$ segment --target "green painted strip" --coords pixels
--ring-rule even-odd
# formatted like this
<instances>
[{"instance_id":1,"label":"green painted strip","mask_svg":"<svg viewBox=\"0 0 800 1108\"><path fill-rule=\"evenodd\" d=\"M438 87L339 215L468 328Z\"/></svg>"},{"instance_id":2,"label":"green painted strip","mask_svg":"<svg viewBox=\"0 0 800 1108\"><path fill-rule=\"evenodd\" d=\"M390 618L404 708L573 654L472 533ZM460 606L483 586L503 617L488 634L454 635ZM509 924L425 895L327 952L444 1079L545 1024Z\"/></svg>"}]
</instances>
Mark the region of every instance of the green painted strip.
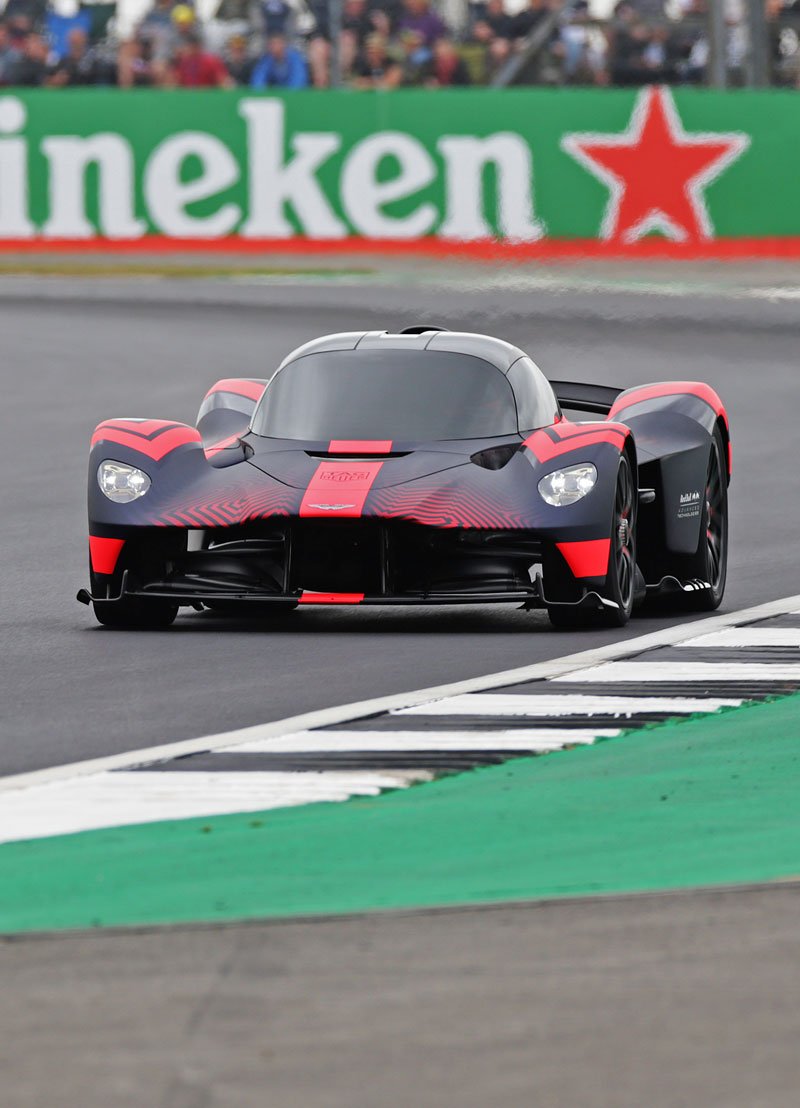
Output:
<instances>
[{"instance_id":1,"label":"green painted strip","mask_svg":"<svg viewBox=\"0 0 800 1108\"><path fill-rule=\"evenodd\" d=\"M327 913L765 881L800 875L800 820L796 795L800 755L800 695L721 714L662 725L590 747L513 762L370 799L250 815L145 825L0 846L0 931L271 917L301 913Z\"/></svg>"}]
</instances>

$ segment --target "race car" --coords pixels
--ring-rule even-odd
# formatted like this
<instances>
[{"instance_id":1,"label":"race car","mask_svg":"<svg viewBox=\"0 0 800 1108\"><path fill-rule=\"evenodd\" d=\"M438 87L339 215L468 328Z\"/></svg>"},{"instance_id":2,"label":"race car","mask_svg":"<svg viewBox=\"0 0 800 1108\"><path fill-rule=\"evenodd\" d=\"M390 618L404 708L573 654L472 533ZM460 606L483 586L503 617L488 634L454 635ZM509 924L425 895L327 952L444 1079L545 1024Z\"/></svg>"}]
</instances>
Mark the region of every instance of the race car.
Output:
<instances>
[{"instance_id":1,"label":"race car","mask_svg":"<svg viewBox=\"0 0 800 1108\"><path fill-rule=\"evenodd\" d=\"M664 382L625 389L548 380L525 352L498 338L418 324L399 332L340 333L316 339L289 353L270 379L224 379L212 386L201 404L196 426L153 419L112 419L99 424L91 439L88 495L91 590L78 593L104 626L154 629L172 624L180 606L221 611L259 610L266 614L307 605L434 605L506 603L546 611L555 626L625 625L635 607L670 592L694 610L714 610L722 600L726 582L731 448L728 417L717 393L703 382Z\"/></svg>"}]
</instances>

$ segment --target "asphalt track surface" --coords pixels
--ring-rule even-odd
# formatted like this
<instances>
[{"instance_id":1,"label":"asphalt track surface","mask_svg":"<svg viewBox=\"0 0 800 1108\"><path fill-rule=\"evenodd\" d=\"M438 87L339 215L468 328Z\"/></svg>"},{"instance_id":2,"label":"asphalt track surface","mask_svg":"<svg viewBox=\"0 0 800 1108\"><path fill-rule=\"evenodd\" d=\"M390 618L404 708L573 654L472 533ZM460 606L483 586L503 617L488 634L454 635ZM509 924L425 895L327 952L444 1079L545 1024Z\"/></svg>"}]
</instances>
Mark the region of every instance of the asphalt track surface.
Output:
<instances>
[{"instance_id":1,"label":"asphalt track surface","mask_svg":"<svg viewBox=\"0 0 800 1108\"><path fill-rule=\"evenodd\" d=\"M797 887L757 891L707 893L279 924L0 943L0 1058L6 1108L248 1108L705 1108L796 1108L800 1067L796 1048L800 994Z\"/></svg>"},{"instance_id":2,"label":"asphalt track surface","mask_svg":"<svg viewBox=\"0 0 800 1108\"><path fill-rule=\"evenodd\" d=\"M103 630L73 597L87 579L85 503L87 445L93 426L103 418L138 415L192 421L206 388L220 376L268 376L286 352L316 334L351 328L396 328L421 319L498 334L526 348L551 376L628 385L657 379L702 379L717 387L729 407L733 431L732 558L726 607L738 608L797 592L797 326L800 304L629 295L462 290L329 283L326 287L206 282L0 278L0 319L6 387L3 397L0 632L6 645L0 680L0 775L211 734L330 706L452 681L540 661L663 626L663 620L634 620L626 630L577 635L552 631L544 614L497 608L402 610L302 610L271 623L189 614L168 632L134 635Z\"/></svg>"},{"instance_id":3,"label":"asphalt track surface","mask_svg":"<svg viewBox=\"0 0 800 1108\"><path fill-rule=\"evenodd\" d=\"M797 592L797 301L415 288L374 285L287 286L207 283L30 280L0 279L4 372L2 455L0 773L6 774L243 726L318 708L545 660L621 637L619 632L577 636L552 632L541 615L511 611L303 611L273 628L190 615L170 632L133 637L100 630L72 597L86 575L84 500L86 444L95 422L117 414L191 420L204 390L217 376L265 375L292 346L320 332L362 327L395 328L421 319L502 335L527 349L549 374L623 385L668 378L707 379L729 404L734 438L732 561L726 608L738 608ZM84 1108L151 1108L452 1106L788 1108L798 1102L798 890L786 887L239 927L0 941L0 1067L3 1108L59 1103ZM631 623L629 636L663 625L649 620Z\"/></svg>"}]
</instances>

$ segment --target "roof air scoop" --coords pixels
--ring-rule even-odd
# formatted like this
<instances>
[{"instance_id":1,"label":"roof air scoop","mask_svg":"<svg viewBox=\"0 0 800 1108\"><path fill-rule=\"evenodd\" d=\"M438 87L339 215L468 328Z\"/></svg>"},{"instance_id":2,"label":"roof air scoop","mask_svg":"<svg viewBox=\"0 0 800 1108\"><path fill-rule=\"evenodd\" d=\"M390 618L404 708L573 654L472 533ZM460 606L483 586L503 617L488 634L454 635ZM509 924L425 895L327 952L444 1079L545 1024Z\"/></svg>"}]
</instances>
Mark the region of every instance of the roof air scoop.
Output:
<instances>
[{"instance_id":1,"label":"roof air scoop","mask_svg":"<svg viewBox=\"0 0 800 1108\"><path fill-rule=\"evenodd\" d=\"M439 325L418 324L404 328L398 332L401 335L420 335L431 332L445 332L450 329Z\"/></svg>"}]
</instances>

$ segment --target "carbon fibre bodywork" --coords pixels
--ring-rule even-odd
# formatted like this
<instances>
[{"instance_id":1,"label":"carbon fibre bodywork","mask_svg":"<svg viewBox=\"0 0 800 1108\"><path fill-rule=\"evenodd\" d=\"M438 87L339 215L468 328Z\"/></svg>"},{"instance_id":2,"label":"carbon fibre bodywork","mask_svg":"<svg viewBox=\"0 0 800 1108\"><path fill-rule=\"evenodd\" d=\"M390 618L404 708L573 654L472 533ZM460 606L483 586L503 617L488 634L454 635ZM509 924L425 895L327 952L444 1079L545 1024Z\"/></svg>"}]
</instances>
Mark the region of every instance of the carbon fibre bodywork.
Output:
<instances>
[{"instance_id":1,"label":"carbon fibre bodywork","mask_svg":"<svg viewBox=\"0 0 800 1108\"><path fill-rule=\"evenodd\" d=\"M420 329L408 334L356 333L328 336L298 349L283 362L273 380L286 381L309 356L334 354L343 362L366 350L377 361L391 351L416 364L430 352L483 365L503 376L513 398L514 430L505 421L500 434L429 440L375 437L287 438L258 434L278 389L257 378L218 381L203 400L196 427L153 420L108 420L93 434L89 465L89 520L92 591L81 598L108 605L136 600L212 606L229 600L292 603L393 603L524 602L531 606L603 606L608 600L609 567L618 533L613 512L622 458L634 476L639 515L632 508L630 526L638 536L639 594L667 578L685 579L685 561L701 547L702 503L714 436L725 444L727 477L730 471L730 440L724 407L709 386L685 381L623 391L588 385L550 384L523 351L491 337ZM590 493L569 507L548 505L537 489L543 476L577 463L594 465L598 476ZM107 460L138 468L151 480L147 493L129 503L113 503L100 488L97 469ZM563 411L606 416L589 422L567 420Z\"/></svg>"}]
</instances>

